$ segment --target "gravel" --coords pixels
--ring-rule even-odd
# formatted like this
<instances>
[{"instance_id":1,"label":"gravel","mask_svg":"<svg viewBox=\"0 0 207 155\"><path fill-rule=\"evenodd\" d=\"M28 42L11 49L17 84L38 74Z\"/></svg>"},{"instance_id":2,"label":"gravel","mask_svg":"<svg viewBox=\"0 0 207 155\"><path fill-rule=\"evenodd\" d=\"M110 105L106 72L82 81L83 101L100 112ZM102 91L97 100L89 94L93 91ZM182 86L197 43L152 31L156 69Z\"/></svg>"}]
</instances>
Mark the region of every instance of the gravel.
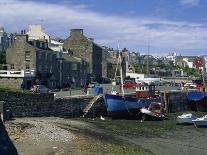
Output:
<instances>
[{"instance_id":1,"label":"gravel","mask_svg":"<svg viewBox=\"0 0 207 155\"><path fill-rule=\"evenodd\" d=\"M32 123L33 127L29 128L25 130L25 134L31 138L34 142L48 142L46 141L55 142L69 142L76 138L75 137L72 133L71 133L52 124L50 124L46 122L37 121Z\"/></svg>"}]
</instances>

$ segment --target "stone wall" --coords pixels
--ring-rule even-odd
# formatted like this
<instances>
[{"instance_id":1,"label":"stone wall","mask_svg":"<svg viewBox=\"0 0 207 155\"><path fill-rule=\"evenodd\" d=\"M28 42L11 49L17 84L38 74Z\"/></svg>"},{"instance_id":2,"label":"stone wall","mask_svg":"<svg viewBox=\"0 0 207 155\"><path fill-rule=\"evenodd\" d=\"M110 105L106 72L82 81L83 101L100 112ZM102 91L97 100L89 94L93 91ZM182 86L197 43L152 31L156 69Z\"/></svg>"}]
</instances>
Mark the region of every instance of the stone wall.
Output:
<instances>
[{"instance_id":1,"label":"stone wall","mask_svg":"<svg viewBox=\"0 0 207 155\"><path fill-rule=\"evenodd\" d=\"M28 116L32 117L49 116L70 117L80 116L82 115L82 111L86 106L92 100L93 96L87 97L78 97L68 98L62 99L63 98L58 99L55 99L53 93L32 94L33 93L24 94L26 93L19 93L0 91L0 100L5 102L4 106L5 110L10 111L11 111L13 116L16 117L24 117Z\"/></svg>"},{"instance_id":2,"label":"stone wall","mask_svg":"<svg viewBox=\"0 0 207 155\"><path fill-rule=\"evenodd\" d=\"M171 91L169 92L165 93L167 94L162 93L160 94L164 97L163 100L164 98L163 103L164 101L167 107L167 111L170 112L176 112L185 110L189 110L188 103L186 96L186 92L178 91Z\"/></svg>"}]
</instances>

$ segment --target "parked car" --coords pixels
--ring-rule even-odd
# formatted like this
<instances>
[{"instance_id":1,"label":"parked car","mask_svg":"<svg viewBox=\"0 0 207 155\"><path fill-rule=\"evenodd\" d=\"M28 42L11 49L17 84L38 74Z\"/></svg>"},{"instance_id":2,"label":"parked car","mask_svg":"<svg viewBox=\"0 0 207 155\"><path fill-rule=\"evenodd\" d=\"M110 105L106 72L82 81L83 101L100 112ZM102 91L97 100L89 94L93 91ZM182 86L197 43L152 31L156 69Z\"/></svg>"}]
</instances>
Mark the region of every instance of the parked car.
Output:
<instances>
[{"instance_id":1,"label":"parked car","mask_svg":"<svg viewBox=\"0 0 207 155\"><path fill-rule=\"evenodd\" d=\"M184 87L191 88L196 88L198 86L194 83L192 82L188 82L184 84Z\"/></svg>"},{"instance_id":2,"label":"parked car","mask_svg":"<svg viewBox=\"0 0 207 155\"><path fill-rule=\"evenodd\" d=\"M33 87L31 89L32 92L39 92L44 93L45 92L49 92L49 88L45 87L47 86L41 85L33 85Z\"/></svg>"},{"instance_id":3,"label":"parked car","mask_svg":"<svg viewBox=\"0 0 207 155\"><path fill-rule=\"evenodd\" d=\"M138 84L136 82L132 81L126 81L123 83L123 87L126 88L135 88ZM122 87L121 83L119 86Z\"/></svg>"}]
</instances>

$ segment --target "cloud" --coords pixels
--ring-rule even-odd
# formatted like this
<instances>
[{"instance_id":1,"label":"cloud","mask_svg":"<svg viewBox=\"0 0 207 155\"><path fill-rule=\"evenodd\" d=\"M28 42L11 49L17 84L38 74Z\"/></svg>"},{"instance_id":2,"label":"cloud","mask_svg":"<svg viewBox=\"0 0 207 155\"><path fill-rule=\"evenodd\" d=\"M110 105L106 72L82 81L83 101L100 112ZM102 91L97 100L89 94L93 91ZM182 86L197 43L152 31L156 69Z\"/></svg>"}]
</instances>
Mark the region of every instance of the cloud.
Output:
<instances>
[{"instance_id":1,"label":"cloud","mask_svg":"<svg viewBox=\"0 0 207 155\"><path fill-rule=\"evenodd\" d=\"M189 6L193 6L197 5L200 1L201 0L179 0L180 2L180 4Z\"/></svg>"},{"instance_id":2,"label":"cloud","mask_svg":"<svg viewBox=\"0 0 207 155\"><path fill-rule=\"evenodd\" d=\"M28 27L29 24L35 24L39 23L43 25L47 33L53 37L57 36L60 37L65 37L69 36L69 30L72 28L81 28L85 29L84 33L89 37L93 37L98 44L114 47L119 43L121 48L126 47L134 50L145 49L149 43L152 49L176 49L199 49L206 48L207 32L206 23L195 23L183 21L174 21L150 17L137 16L135 17L112 15L113 16L102 14L92 11L86 6L81 5L79 6L68 3L67 4L51 4L31 1L9 0L1 0L0 5L0 25L4 26L6 30L11 32L20 30Z\"/></svg>"}]
</instances>

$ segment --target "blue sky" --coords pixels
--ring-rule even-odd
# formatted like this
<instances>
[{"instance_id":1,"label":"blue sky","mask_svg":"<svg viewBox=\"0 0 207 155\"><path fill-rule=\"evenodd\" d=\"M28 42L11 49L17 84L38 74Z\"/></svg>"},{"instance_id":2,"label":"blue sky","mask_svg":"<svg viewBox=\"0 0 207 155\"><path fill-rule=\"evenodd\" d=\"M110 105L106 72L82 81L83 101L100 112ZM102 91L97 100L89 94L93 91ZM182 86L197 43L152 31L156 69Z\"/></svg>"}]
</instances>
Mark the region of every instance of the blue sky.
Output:
<instances>
[{"instance_id":1,"label":"blue sky","mask_svg":"<svg viewBox=\"0 0 207 155\"><path fill-rule=\"evenodd\" d=\"M150 53L156 55L162 56L174 51L183 55L198 55L207 54L207 0L32 0L0 0L0 26L4 26L7 32L18 32L22 29L28 29L28 24L42 24L44 27L46 32L53 37L59 37L66 38L69 34L69 30L72 28L83 28L86 36L94 38L98 44L116 48L119 43L121 49L122 48L126 47L131 50L145 53L149 44L150 46Z\"/></svg>"}]
</instances>

